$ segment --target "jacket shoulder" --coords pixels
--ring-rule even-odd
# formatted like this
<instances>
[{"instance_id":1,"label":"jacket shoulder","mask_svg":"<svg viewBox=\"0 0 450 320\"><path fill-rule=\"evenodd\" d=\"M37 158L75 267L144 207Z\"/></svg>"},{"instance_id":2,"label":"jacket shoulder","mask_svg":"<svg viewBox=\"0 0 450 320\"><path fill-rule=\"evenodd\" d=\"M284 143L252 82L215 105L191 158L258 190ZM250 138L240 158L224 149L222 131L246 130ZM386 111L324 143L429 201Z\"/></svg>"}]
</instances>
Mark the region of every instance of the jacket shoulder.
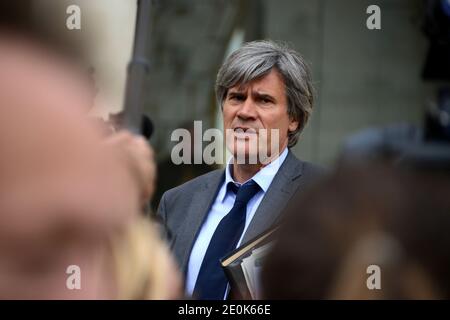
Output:
<instances>
[{"instance_id":1,"label":"jacket shoulder","mask_svg":"<svg viewBox=\"0 0 450 320\"><path fill-rule=\"evenodd\" d=\"M168 199L176 196L179 194L190 194L196 192L198 188L202 186L206 183L211 181L215 181L221 177L224 173L224 169L217 169L197 177L182 184L178 186L168 190L163 194L162 198Z\"/></svg>"},{"instance_id":2,"label":"jacket shoulder","mask_svg":"<svg viewBox=\"0 0 450 320\"><path fill-rule=\"evenodd\" d=\"M304 178L310 178L314 180L323 176L326 174L327 170L323 167L319 165L306 161L299 159L293 152L289 152L289 156L292 163L295 163L296 168L300 168L301 174Z\"/></svg>"},{"instance_id":3,"label":"jacket shoulder","mask_svg":"<svg viewBox=\"0 0 450 320\"><path fill-rule=\"evenodd\" d=\"M302 161L303 163L303 174L310 176L315 176L319 177L325 175L327 171L325 167L315 164L306 161Z\"/></svg>"}]
</instances>

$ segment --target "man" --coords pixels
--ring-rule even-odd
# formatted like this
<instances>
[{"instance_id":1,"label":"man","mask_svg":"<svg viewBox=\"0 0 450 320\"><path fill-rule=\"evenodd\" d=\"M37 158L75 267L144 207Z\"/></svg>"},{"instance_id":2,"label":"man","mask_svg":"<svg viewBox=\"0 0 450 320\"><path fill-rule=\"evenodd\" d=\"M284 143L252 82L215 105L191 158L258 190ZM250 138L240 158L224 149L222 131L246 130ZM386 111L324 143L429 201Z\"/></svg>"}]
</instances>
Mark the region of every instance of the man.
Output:
<instances>
[{"instance_id":1,"label":"man","mask_svg":"<svg viewBox=\"0 0 450 320\"><path fill-rule=\"evenodd\" d=\"M289 150L296 142L312 111L313 97L310 72L304 60L293 50L269 41L255 41L247 44L233 53L223 64L217 76L216 96L222 109L227 147L233 155L225 170L217 170L199 177L165 193L160 202L159 212L172 238L171 247L186 277L186 292L200 299L224 299L227 294L227 281L219 262L221 258L241 244L258 235L270 227L295 191L306 186L320 171L315 166L297 159ZM259 156L262 149L270 149L266 157ZM268 135L264 135L263 129L267 129Z\"/></svg>"}]
</instances>

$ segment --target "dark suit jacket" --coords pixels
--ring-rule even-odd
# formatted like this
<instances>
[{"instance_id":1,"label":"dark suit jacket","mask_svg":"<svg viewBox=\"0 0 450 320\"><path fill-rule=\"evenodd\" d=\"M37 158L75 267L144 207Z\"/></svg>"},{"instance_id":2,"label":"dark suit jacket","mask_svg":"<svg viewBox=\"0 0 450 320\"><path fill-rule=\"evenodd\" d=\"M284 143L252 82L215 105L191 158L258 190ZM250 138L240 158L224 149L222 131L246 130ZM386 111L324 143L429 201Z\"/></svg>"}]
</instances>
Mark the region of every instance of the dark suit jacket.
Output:
<instances>
[{"instance_id":1,"label":"dark suit jacket","mask_svg":"<svg viewBox=\"0 0 450 320\"><path fill-rule=\"evenodd\" d=\"M170 247L182 271L186 272L188 261L194 242L224 180L225 175L224 170L220 169L200 176L182 185L168 191L162 196L158 210L158 213L170 235ZM280 168L256 211L254 216L243 238L242 244L255 237L270 227L275 221L293 194L298 190L305 187L321 174L322 170L316 166L298 159L289 151L288 155Z\"/></svg>"}]
</instances>

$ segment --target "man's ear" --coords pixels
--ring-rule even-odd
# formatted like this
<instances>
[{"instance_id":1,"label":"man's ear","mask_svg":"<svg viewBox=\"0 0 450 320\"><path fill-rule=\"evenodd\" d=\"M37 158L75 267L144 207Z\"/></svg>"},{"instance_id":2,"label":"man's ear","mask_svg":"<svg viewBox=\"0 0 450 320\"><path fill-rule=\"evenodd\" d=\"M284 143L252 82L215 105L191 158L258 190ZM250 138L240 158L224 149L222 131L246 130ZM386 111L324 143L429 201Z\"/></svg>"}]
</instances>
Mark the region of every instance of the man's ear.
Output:
<instances>
[{"instance_id":1,"label":"man's ear","mask_svg":"<svg viewBox=\"0 0 450 320\"><path fill-rule=\"evenodd\" d=\"M288 129L289 132L293 132L297 130L299 126L299 121L298 121L291 119L289 124Z\"/></svg>"}]
</instances>

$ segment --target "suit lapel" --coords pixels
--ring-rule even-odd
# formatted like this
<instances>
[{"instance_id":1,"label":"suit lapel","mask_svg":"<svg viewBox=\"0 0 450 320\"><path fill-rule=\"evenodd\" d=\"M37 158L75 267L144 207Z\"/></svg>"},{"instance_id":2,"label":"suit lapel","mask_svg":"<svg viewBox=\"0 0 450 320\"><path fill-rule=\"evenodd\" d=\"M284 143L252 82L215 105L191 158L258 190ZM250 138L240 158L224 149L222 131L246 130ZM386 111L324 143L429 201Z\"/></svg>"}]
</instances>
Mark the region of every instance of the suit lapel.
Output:
<instances>
[{"instance_id":1,"label":"suit lapel","mask_svg":"<svg viewBox=\"0 0 450 320\"><path fill-rule=\"evenodd\" d=\"M243 237L242 243L245 243L265 231L275 222L277 218L299 186L301 182L301 176L304 163L299 160L289 151L288 155L273 180L268 190L260 204L252 220Z\"/></svg>"},{"instance_id":2,"label":"suit lapel","mask_svg":"<svg viewBox=\"0 0 450 320\"><path fill-rule=\"evenodd\" d=\"M274 223L282 210L301 183L300 177L302 173L303 163L299 160L290 152L274 178L266 194L260 204L243 238L242 244L263 232ZM174 246L174 254L180 259L182 270L186 271L190 253L201 226L214 201L220 187L224 179L224 170L218 170L212 177L208 179L198 191L194 193L190 206L187 209L185 223L174 241L178 244Z\"/></svg>"},{"instance_id":3,"label":"suit lapel","mask_svg":"<svg viewBox=\"0 0 450 320\"><path fill-rule=\"evenodd\" d=\"M198 233L205 218L210 209L224 178L224 171L222 170L213 175L209 180L204 183L201 189L194 193L191 204L187 209L185 222L181 231L178 235L175 241L179 244L175 248L175 255L180 257L182 270L186 271L188 261L191 250Z\"/></svg>"}]
</instances>

